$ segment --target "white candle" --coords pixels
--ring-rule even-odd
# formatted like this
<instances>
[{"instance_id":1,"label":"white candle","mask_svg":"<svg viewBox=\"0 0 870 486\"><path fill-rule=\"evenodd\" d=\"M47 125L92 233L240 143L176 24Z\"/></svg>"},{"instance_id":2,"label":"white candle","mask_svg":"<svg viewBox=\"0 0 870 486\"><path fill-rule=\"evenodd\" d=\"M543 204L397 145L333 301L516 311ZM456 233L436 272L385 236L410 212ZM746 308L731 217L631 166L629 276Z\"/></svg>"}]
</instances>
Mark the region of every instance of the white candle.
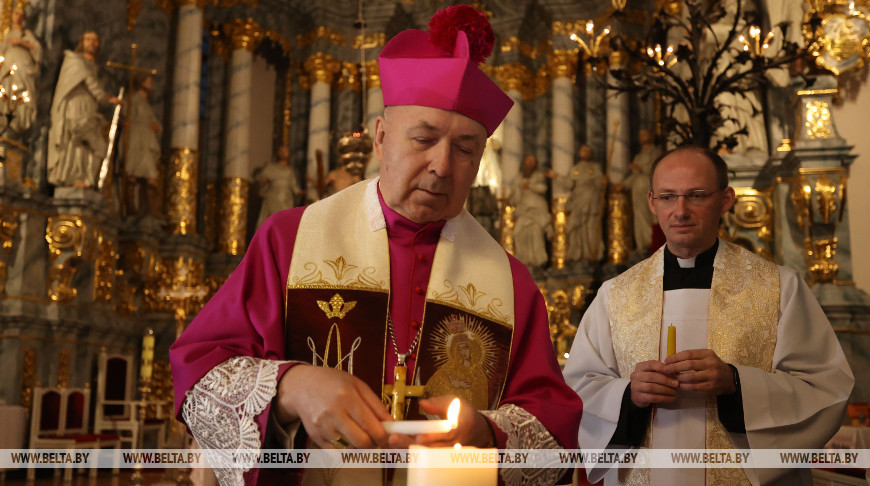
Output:
<instances>
[{"instance_id":1,"label":"white candle","mask_svg":"<svg viewBox=\"0 0 870 486\"><path fill-rule=\"evenodd\" d=\"M479 449L472 447L434 448L427 448L423 446L411 445L409 449L411 453L417 453L417 460L408 470L408 486L440 486L444 485L459 486L497 486L498 478L497 470L498 464L497 449Z\"/></svg>"},{"instance_id":2,"label":"white candle","mask_svg":"<svg viewBox=\"0 0 870 486\"><path fill-rule=\"evenodd\" d=\"M431 433L443 433L451 431L457 427L460 404L459 399L455 398L451 403L448 409L446 420L414 420L386 421L382 422L384 429L390 434L394 433L410 435L426 434Z\"/></svg>"},{"instance_id":3,"label":"white candle","mask_svg":"<svg viewBox=\"0 0 870 486\"><path fill-rule=\"evenodd\" d=\"M448 420L404 420L400 421L386 421L381 423L386 431L391 434L396 433L400 434L413 435L433 433L441 433L448 432L454 428L453 424Z\"/></svg>"}]
</instances>

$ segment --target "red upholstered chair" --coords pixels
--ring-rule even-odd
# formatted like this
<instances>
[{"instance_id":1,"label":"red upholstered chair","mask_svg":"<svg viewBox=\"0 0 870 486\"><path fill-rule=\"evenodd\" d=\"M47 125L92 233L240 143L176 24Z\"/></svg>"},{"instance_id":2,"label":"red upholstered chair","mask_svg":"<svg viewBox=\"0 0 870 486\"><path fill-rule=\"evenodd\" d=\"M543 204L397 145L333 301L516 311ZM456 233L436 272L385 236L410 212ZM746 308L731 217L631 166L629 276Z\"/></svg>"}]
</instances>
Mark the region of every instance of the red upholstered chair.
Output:
<instances>
[{"instance_id":1,"label":"red upholstered chair","mask_svg":"<svg viewBox=\"0 0 870 486\"><path fill-rule=\"evenodd\" d=\"M117 435L96 435L88 432L90 388L46 388L34 387L33 411L31 419L30 449L97 449L104 446L119 448L120 444ZM66 468L63 480L71 480L72 469ZM32 480L36 474L31 467L27 473L28 480ZM91 477L96 477L96 468L92 468L90 472ZM59 475L59 468L54 472Z\"/></svg>"},{"instance_id":2,"label":"red upholstered chair","mask_svg":"<svg viewBox=\"0 0 870 486\"><path fill-rule=\"evenodd\" d=\"M141 419L138 408L145 405L142 402L134 399L136 385L132 357L128 355L116 354L109 354L104 351L99 354L97 384L97 391L94 422L95 433L115 432L120 438L121 442L130 448L142 448L143 434L153 432L157 437L157 449L163 448L167 424L167 420L162 417L162 411L158 406L158 417Z\"/></svg>"}]
</instances>

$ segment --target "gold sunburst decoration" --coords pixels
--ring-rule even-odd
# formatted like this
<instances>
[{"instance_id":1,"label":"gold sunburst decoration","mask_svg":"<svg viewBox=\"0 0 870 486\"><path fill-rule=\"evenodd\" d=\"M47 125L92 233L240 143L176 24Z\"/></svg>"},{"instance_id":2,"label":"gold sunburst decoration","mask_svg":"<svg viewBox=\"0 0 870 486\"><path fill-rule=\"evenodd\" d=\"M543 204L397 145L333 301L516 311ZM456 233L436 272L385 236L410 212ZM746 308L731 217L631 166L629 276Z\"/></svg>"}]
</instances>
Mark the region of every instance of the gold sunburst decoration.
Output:
<instances>
[{"instance_id":1,"label":"gold sunburst decoration","mask_svg":"<svg viewBox=\"0 0 870 486\"><path fill-rule=\"evenodd\" d=\"M496 342L491 332L486 328L481 320L466 314L452 314L437 323L432 333L433 357L437 368L444 366L450 358L450 350L453 343L457 338L479 345L480 353L480 368L488 378L493 375L496 363L495 354Z\"/></svg>"}]
</instances>

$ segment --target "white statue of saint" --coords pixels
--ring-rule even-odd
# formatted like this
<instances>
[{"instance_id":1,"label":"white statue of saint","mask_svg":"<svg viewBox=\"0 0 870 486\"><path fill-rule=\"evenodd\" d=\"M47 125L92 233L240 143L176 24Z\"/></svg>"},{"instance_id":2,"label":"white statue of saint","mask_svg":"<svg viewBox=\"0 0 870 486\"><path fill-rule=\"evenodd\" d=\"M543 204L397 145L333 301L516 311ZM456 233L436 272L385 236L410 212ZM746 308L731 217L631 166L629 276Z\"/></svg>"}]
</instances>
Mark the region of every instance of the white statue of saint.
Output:
<instances>
[{"instance_id":1,"label":"white statue of saint","mask_svg":"<svg viewBox=\"0 0 870 486\"><path fill-rule=\"evenodd\" d=\"M603 257L604 245L602 234L602 220L604 209L607 180L599 163L593 160L593 153L590 146L582 145L578 152L579 161L573 166L568 176L560 179L560 184L571 192L566 204L567 214L566 228L567 242L566 261L597 261Z\"/></svg>"},{"instance_id":2,"label":"white statue of saint","mask_svg":"<svg viewBox=\"0 0 870 486\"><path fill-rule=\"evenodd\" d=\"M99 35L93 31L87 31L82 35L75 51L65 51L52 103L47 162L47 181L54 186L91 187L96 185L100 165L106 156L108 144L104 131L106 121L98 111L98 102L103 101L120 105L120 100L105 93L97 77L97 67L95 61L99 51L100 43Z\"/></svg>"},{"instance_id":3,"label":"white statue of saint","mask_svg":"<svg viewBox=\"0 0 870 486\"><path fill-rule=\"evenodd\" d=\"M653 133L647 129L641 129L638 133L641 150L633 157L631 162L628 166L629 172L623 184L631 196L633 215L633 230L636 250L642 251L650 249L652 241L652 227L656 220L648 205L647 196L650 189L649 178L650 169L654 161L663 151L662 147L655 144Z\"/></svg>"},{"instance_id":4,"label":"white statue of saint","mask_svg":"<svg viewBox=\"0 0 870 486\"><path fill-rule=\"evenodd\" d=\"M276 160L267 164L255 177L260 187L259 194L263 197L263 201L256 226L261 225L267 218L276 212L296 206L296 201L303 192L298 185L296 171L290 163L290 152L288 146L282 146L278 148Z\"/></svg>"},{"instance_id":5,"label":"white statue of saint","mask_svg":"<svg viewBox=\"0 0 870 486\"><path fill-rule=\"evenodd\" d=\"M540 266L548 262L548 255L546 249L546 239L550 238L553 232L551 215L546 197L547 189L547 174L537 170L537 159L532 155L528 155L524 160L521 173L516 176L511 186L510 200L515 204L514 221L514 256L528 266Z\"/></svg>"},{"instance_id":6,"label":"white statue of saint","mask_svg":"<svg viewBox=\"0 0 870 486\"><path fill-rule=\"evenodd\" d=\"M36 91L36 84L40 71L40 63L42 59L42 46L31 30L25 28L25 13L24 6L20 1L12 11L12 26L0 46L0 54L4 58L0 68L4 74L9 73L3 80L2 85L8 94L13 92L13 84L19 93L27 92L31 101L16 105L9 129L17 133L27 130L31 125L37 114ZM0 123L5 124L5 119L0 117Z\"/></svg>"}]
</instances>

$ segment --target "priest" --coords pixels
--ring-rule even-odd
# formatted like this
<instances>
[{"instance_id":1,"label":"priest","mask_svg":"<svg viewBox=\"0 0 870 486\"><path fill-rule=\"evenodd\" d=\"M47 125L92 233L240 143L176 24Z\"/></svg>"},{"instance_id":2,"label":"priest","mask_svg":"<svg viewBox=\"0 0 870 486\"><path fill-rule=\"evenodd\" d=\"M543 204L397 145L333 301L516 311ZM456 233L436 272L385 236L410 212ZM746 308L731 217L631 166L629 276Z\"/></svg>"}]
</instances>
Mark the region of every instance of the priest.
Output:
<instances>
[{"instance_id":1,"label":"priest","mask_svg":"<svg viewBox=\"0 0 870 486\"><path fill-rule=\"evenodd\" d=\"M585 450L611 447L649 447L655 449L754 449L821 448L840 426L854 379L836 336L813 294L795 271L770 262L717 237L719 219L735 202L735 191L728 185L727 166L720 156L700 147L681 147L664 154L651 165L648 205L657 216L668 243L653 255L602 286L580 324L565 370L566 381L577 391L585 405L578 438ZM606 484L702 485L707 484L813 484L809 469L700 468L672 469L653 468L609 469L587 466L589 481ZM668 327L673 324L676 334L674 353L668 356Z\"/></svg>"},{"instance_id":2,"label":"priest","mask_svg":"<svg viewBox=\"0 0 870 486\"><path fill-rule=\"evenodd\" d=\"M386 110L376 123L374 150L381 163L381 178L359 183L311 206L277 212L258 229L242 262L170 350L178 414L204 448L247 451L280 442L287 447L404 448L411 444L513 448L575 448L582 403L562 378L549 338L545 302L524 265L506 253L462 207L477 173L486 141L511 108L512 102L477 66L491 53L494 36L486 17L467 5L458 5L435 14L428 32L409 30L396 35L381 51L379 65ZM386 433L382 421L443 415L452 396L461 397L459 426L451 432L413 436ZM216 470L222 484L273 484L299 471L254 468ZM501 469L501 477L507 484L553 484L566 472L558 469L513 469ZM342 476L347 470L329 471L330 484L381 484L381 471L369 469ZM322 471L306 471L304 484L327 482Z\"/></svg>"}]
</instances>

